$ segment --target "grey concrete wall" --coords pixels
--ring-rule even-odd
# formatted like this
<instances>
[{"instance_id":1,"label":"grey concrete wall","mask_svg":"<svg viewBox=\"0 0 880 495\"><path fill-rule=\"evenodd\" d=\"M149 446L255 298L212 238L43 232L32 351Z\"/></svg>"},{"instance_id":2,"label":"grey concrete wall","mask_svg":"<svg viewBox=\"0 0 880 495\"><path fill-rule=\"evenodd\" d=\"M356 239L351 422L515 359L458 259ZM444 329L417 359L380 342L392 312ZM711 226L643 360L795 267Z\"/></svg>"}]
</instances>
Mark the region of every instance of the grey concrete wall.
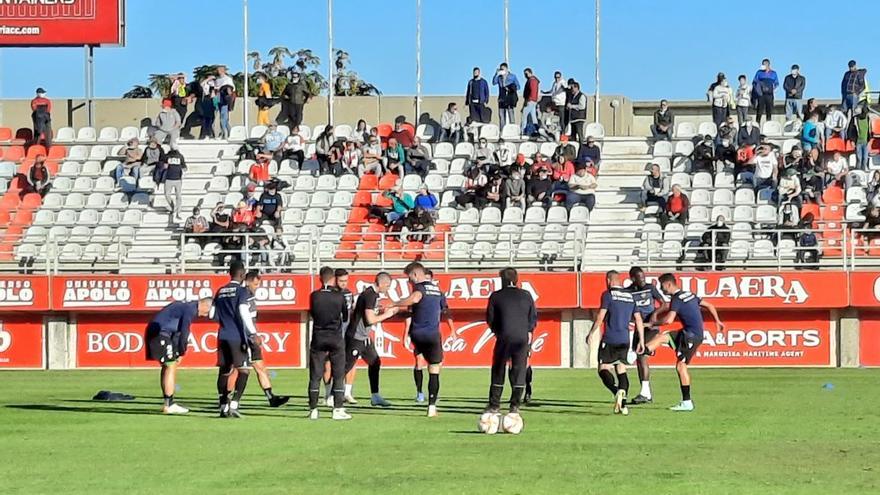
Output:
<instances>
[{"instance_id":1,"label":"grey concrete wall","mask_svg":"<svg viewBox=\"0 0 880 495\"><path fill-rule=\"evenodd\" d=\"M48 320L46 324L47 366L49 370L55 370L72 369L76 367L76 345L74 327L63 320Z\"/></svg>"},{"instance_id":2,"label":"grey concrete wall","mask_svg":"<svg viewBox=\"0 0 880 495\"><path fill-rule=\"evenodd\" d=\"M837 360L838 366L846 368L856 368L860 366L860 325L858 312L854 309L846 309L839 312L837 322L836 343L837 341Z\"/></svg>"}]
</instances>

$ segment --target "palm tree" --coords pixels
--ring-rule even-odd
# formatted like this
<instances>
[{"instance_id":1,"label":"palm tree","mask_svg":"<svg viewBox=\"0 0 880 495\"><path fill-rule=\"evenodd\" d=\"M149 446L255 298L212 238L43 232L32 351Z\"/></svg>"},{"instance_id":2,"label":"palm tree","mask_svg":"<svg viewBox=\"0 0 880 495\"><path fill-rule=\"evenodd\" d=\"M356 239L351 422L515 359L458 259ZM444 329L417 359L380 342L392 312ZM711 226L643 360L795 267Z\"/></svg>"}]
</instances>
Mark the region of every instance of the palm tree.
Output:
<instances>
[{"instance_id":1,"label":"palm tree","mask_svg":"<svg viewBox=\"0 0 880 495\"><path fill-rule=\"evenodd\" d=\"M276 75L282 73L285 69L284 65L284 61L285 57L290 57L294 54L286 47L282 46L276 46L269 50L268 54L273 58L272 67Z\"/></svg>"},{"instance_id":2,"label":"palm tree","mask_svg":"<svg viewBox=\"0 0 880 495\"><path fill-rule=\"evenodd\" d=\"M150 74L148 87L151 89L151 94L157 94L163 97L169 96L171 89L172 81L168 74Z\"/></svg>"},{"instance_id":3,"label":"palm tree","mask_svg":"<svg viewBox=\"0 0 880 495\"><path fill-rule=\"evenodd\" d=\"M247 54L247 59L254 59L253 71L256 72L262 70L262 63L261 56L259 52L254 51Z\"/></svg>"},{"instance_id":4,"label":"palm tree","mask_svg":"<svg viewBox=\"0 0 880 495\"><path fill-rule=\"evenodd\" d=\"M336 50L335 54L336 60L335 59L336 70L341 72L344 71L350 61L348 52L341 50Z\"/></svg>"},{"instance_id":5,"label":"palm tree","mask_svg":"<svg viewBox=\"0 0 880 495\"><path fill-rule=\"evenodd\" d=\"M194 80L198 82L202 81L206 77L210 75L216 75L218 65L204 65L194 68L193 73Z\"/></svg>"},{"instance_id":6,"label":"palm tree","mask_svg":"<svg viewBox=\"0 0 880 495\"><path fill-rule=\"evenodd\" d=\"M152 98L153 92L150 87L139 85L134 85L133 88L124 94L121 98L128 99Z\"/></svg>"},{"instance_id":7,"label":"palm tree","mask_svg":"<svg viewBox=\"0 0 880 495\"><path fill-rule=\"evenodd\" d=\"M296 58L296 65L301 68L302 72L305 72L306 68L311 67L317 67L320 63L320 58L314 54L312 50L308 49L302 49L297 51L293 54Z\"/></svg>"}]
</instances>

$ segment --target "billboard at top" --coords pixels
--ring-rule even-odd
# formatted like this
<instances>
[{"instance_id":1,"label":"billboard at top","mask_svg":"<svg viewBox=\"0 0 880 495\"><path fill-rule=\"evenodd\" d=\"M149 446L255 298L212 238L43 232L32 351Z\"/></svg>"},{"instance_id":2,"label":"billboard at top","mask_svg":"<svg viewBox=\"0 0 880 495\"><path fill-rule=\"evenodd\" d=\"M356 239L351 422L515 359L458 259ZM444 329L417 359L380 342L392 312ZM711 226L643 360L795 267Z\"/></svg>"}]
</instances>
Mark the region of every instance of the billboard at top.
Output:
<instances>
[{"instance_id":1,"label":"billboard at top","mask_svg":"<svg viewBox=\"0 0 880 495\"><path fill-rule=\"evenodd\" d=\"M124 45L124 0L0 0L0 46L13 47L48 46Z\"/></svg>"}]
</instances>

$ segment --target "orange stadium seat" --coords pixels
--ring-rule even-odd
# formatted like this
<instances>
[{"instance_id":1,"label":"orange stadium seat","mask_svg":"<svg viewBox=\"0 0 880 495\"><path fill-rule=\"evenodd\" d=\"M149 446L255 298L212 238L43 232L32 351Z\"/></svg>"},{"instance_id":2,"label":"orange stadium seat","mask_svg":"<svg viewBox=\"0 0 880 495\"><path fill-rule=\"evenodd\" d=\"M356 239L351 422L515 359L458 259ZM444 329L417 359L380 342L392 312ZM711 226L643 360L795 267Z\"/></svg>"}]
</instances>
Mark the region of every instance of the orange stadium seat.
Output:
<instances>
[{"instance_id":1,"label":"orange stadium seat","mask_svg":"<svg viewBox=\"0 0 880 495\"><path fill-rule=\"evenodd\" d=\"M424 258L424 251L425 245L421 242L408 242L403 248L403 258L409 260L419 260Z\"/></svg>"},{"instance_id":2,"label":"orange stadium seat","mask_svg":"<svg viewBox=\"0 0 880 495\"><path fill-rule=\"evenodd\" d=\"M13 133L11 128L7 127L0 127L0 142L8 142L12 141L13 137Z\"/></svg>"},{"instance_id":3,"label":"orange stadium seat","mask_svg":"<svg viewBox=\"0 0 880 495\"><path fill-rule=\"evenodd\" d=\"M39 144L35 144L30 146L27 150L26 157L32 159L39 155L47 155L48 153L45 146Z\"/></svg>"},{"instance_id":4,"label":"orange stadium seat","mask_svg":"<svg viewBox=\"0 0 880 495\"><path fill-rule=\"evenodd\" d=\"M12 191L8 191L0 200L0 208L4 209L9 210L17 208L20 202L19 196L17 192Z\"/></svg>"},{"instance_id":5,"label":"orange stadium seat","mask_svg":"<svg viewBox=\"0 0 880 495\"><path fill-rule=\"evenodd\" d=\"M372 194L368 191L359 191L354 195L353 202L353 207L368 207L372 205Z\"/></svg>"},{"instance_id":6,"label":"orange stadium seat","mask_svg":"<svg viewBox=\"0 0 880 495\"><path fill-rule=\"evenodd\" d=\"M67 148L62 145L53 145L48 151L47 157L51 159L64 159L67 155Z\"/></svg>"},{"instance_id":7,"label":"orange stadium seat","mask_svg":"<svg viewBox=\"0 0 880 495\"><path fill-rule=\"evenodd\" d=\"M377 190L378 188L378 177L372 174L368 174L361 177L359 185L359 190L364 191L364 190L368 191Z\"/></svg>"},{"instance_id":8,"label":"orange stadium seat","mask_svg":"<svg viewBox=\"0 0 880 495\"><path fill-rule=\"evenodd\" d=\"M398 241L391 241L386 239L384 246L384 256L386 260L398 260L403 259L404 255L402 243Z\"/></svg>"},{"instance_id":9,"label":"orange stadium seat","mask_svg":"<svg viewBox=\"0 0 880 495\"><path fill-rule=\"evenodd\" d=\"M876 257L880 256L880 239L874 238L876 239L871 239L867 241L868 250L867 251L867 255L872 257Z\"/></svg>"},{"instance_id":10,"label":"orange stadium seat","mask_svg":"<svg viewBox=\"0 0 880 495\"><path fill-rule=\"evenodd\" d=\"M853 152L854 150L854 146L852 142L846 141L839 137L836 136L826 140L826 152L833 152L838 151L842 153Z\"/></svg>"},{"instance_id":11,"label":"orange stadium seat","mask_svg":"<svg viewBox=\"0 0 880 495\"><path fill-rule=\"evenodd\" d=\"M348 243L358 242L362 239L362 235L364 224L360 223L351 223L347 224L341 237L341 241L343 244Z\"/></svg>"},{"instance_id":12,"label":"orange stadium seat","mask_svg":"<svg viewBox=\"0 0 880 495\"><path fill-rule=\"evenodd\" d=\"M845 210L841 205L826 205L821 208L821 219L824 221L840 221L844 218Z\"/></svg>"},{"instance_id":13,"label":"orange stadium seat","mask_svg":"<svg viewBox=\"0 0 880 495\"><path fill-rule=\"evenodd\" d=\"M405 122L400 126L405 130L408 130L411 135L415 137L415 129L413 125L409 123Z\"/></svg>"},{"instance_id":14,"label":"orange stadium seat","mask_svg":"<svg viewBox=\"0 0 880 495\"><path fill-rule=\"evenodd\" d=\"M378 189L384 191L394 188L397 184L399 177L394 174L386 174L379 180L378 185Z\"/></svg>"},{"instance_id":15,"label":"orange stadium seat","mask_svg":"<svg viewBox=\"0 0 880 495\"><path fill-rule=\"evenodd\" d=\"M362 236L363 241L368 242L379 242L382 236L387 230L384 225L380 224L370 224Z\"/></svg>"},{"instance_id":16,"label":"orange stadium seat","mask_svg":"<svg viewBox=\"0 0 880 495\"><path fill-rule=\"evenodd\" d=\"M827 205L839 205L844 203L845 196L843 188L836 186L830 186L824 190L823 197L822 196L823 202Z\"/></svg>"},{"instance_id":17,"label":"orange stadium seat","mask_svg":"<svg viewBox=\"0 0 880 495\"><path fill-rule=\"evenodd\" d=\"M820 208L817 204L813 203L804 203L801 209L801 218L805 217L807 213L812 213L814 220L821 220L821 212Z\"/></svg>"},{"instance_id":18,"label":"orange stadium seat","mask_svg":"<svg viewBox=\"0 0 880 495\"><path fill-rule=\"evenodd\" d=\"M380 257L380 252L379 254L380 247L378 242L363 242L358 249L356 257L357 259L366 260L378 260Z\"/></svg>"},{"instance_id":19,"label":"orange stadium seat","mask_svg":"<svg viewBox=\"0 0 880 495\"><path fill-rule=\"evenodd\" d=\"M386 208L390 208L393 204L392 200L384 195L378 194L376 197L374 204L379 207Z\"/></svg>"},{"instance_id":20,"label":"orange stadium seat","mask_svg":"<svg viewBox=\"0 0 880 495\"><path fill-rule=\"evenodd\" d=\"M880 138L874 138L869 139L869 155L876 155L880 154Z\"/></svg>"},{"instance_id":21,"label":"orange stadium seat","mask_svg":"<svg viewBox=\"0 0 880 495\"><path fill-rule=\"evenodd\" d=\"M19 226L24 227L31 225L33 218L33 209L19 209L16 213L12 220L11 224L15 226Z\"/></svg>"},{"instance_id":22,"label":"orange stadium seat","mask_svg":"<svg viewBox=\"0 0 880 495\"><path fill-rule=\"evenodd\" d=\"M35 209L39 208L42 203L42 198L40 194L34 193L27 193L22 199L20 206L20 208Z\"/></svg>"},{"instance_id":23,"label":"orange stadium seat","mask_svg":"<svg viewBox=\"0 0 880 495\"><path fill-rule=\"evenodd\" d=\"M5 152L5 147L1 146L0 147L0 160L2 160Z\"/></svg>"},{"instance_id":24,"label":"orange stadium seat","mask_svg":"<svg viewBox=\"0 0 880 495\"><path fill-rule=\"evenodd\" d=\"M21 161L25 156L25 151L23 146L18 145L14 145L7 148L4 154L4 160L8 161L17 162Z\"/></svg>"},{"instance_id":25,"label":"orange stadium seat","mask_svg":"<svg viewBox=\"0 0 880 495\"><path fill-rule=\"evenodd\" d=\"M335 253L335 258L340 259L356 259L357 249L355 242L341 242L338 247Z\"/></svg>"},{"instance_id":26,"label":"orange stadium seat","mask_svg":"<svg viewBox=\"0 0 880 495\"><path fill-rule=\"evenodd\" d=\"M880 117L872 116L871 117L871 134L875 136L880 136Z\"/></svg>"},{"instance_id":27,"label":"orange stadium seat","mask_svg":"<svg viewBox=\"0 0 880 495\"><path fill-rule=\"evenodd\" d=\"M0 208L0 227L6 226L9 224L10 220L10 212L9 210L4 208Z\"/></svg>"},{"instance_id":28,"label":"orange stadium seat","mask_svg":"<svg viewBox=\"0 0 880 495\"><path fill-rule=\"evenodd\" d=\"M367 221L369 210L365 207L353 207L350 212L348 222L351 223L362 223Z\"/></svg>"},{"instance_id":29,"label":"orange stadium seat","mask_svg":"<svg viewBox=\"0 0 880 495\"><path fill-rule=\"evenodd\" d=\"M387 123L381 123L376 125L377 133L382 140L386 140L390 135L393 131L393 126Z\"/></svg>"},{"instance_id":30,"label":"orange stadium seat","mask_svg":"<svg viewBox=\"0 0 880 495\"><path fill-rule=\"evenodd\" d=\"M824 257L841 257L843 252L842 243L842 239L827 239L826 237L824 247L822 251Z\"/></svg>"}]
</instances>

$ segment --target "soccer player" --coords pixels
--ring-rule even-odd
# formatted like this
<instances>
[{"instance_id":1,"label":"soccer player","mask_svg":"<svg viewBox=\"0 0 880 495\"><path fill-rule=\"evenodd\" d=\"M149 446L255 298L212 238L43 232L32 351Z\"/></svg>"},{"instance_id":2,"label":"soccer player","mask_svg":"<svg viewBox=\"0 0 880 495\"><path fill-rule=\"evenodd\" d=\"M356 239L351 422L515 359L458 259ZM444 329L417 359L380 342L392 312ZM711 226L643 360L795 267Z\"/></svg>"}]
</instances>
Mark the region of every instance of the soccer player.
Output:
<instances>
[{"instance_id":1,"label":"soccer player","mask_svg":"<svg viewBox=\"0 0 880 495\"><path fill-rule=\"evenodd\" d=\"M251 314L251 309L248 301L252 295L243 284L245 277L245 269L242 261L233 261L230 266L230 282L218 290L214 297L213 316L219 321L218 340L218 375L217 386L220 408L220 418L240 418L239 406L249 378L251 358L250 353L251 347L262 345L262 339L257 333ZM238 370L231 399L228 389L228 383L233 370Z\"/></svg>"},{"instance_id":2,"label":"soccer player","mask_svg":"<svg viewBox=\"0 0 880 495\"><path fill-rule=\"evenodd\" d=\"M180 360L186 353L191 323L198 316L203 317L208 316L212 303L211 298L204 298L195 302L184 302L176 301L167 305L156 314L147 326L146 335L148 359L157 361L161 364L160 383L163 393L163 407L162 412L166 414L187 414L189 410L175 402L174 397L176 381L176 370Z\"/></svg>"},{"instance_id":3,"label":"soccer player","mask_svg":"<svg viewBox=\"0 0 880 495\"><path fill-rule=\"evenodd\" d=\"M252 340L248 340L252 367L256 373L258 380L270 407L279 407L287 403L291 399L287 396L273 395L272 386L267 367L263 359L261 345L255 345ZM261 278L259 271L253 270L248 272L245 279L245 283L249 293L248 304L250 311L252 320L256 323L257 315L257 307L255 295L260 284Z\"/></svg>"},{"instance_id":4,"label":"soccer player","mask_svg":"<svg viewBox=\"0 0 880 495\"><path fill-rule=\"evenodd\" d=\"M448 308L444 294L426 275L425 268L421 263L413 262L406 266L404 272L408 277L413 287L412 293L408 297L397 302L396 307L410 307L412 322L410 326L409 335L416 354L421 354L428 364L429 375L428 386L428 417L437 417L437 411L436 404L440 386L440 373L443 357L442 340L439 327L442 312L448 313Z\"/></svg>"},{"instance_id":5,"label":"soccer player","mask_svg":"<svg viewBox=\"0 0 880 495\"><path fill-rule=\"evenodd\" d=\"M526 291L517 287L518 275L514 268L504 268L500 273L502 288L491 295L487 304L486 321L496 339L493 352L489 401L487 412L499 413L501 396L503 392L507 362L511 362L510 376L512 389L509 406L509 413L515 414L519 412L519 408L524 391L531 335L537 323L537 313L532 296Z\"/></svg>"},{"instance_id":6,"label":"soccer player","mask_svg":"<svg viewBox=\"0 0 880 495\"><path fill-rule=\"evenodd\" d=\"M375 286L366 288L358 297L346 335L346 361L345 365L347 376L352 376L352 381L347 381L345 387L345 394L347 398L352 395L353 375L347 374L354 369L358 359L362 359L367 363L371 394L371 406L388 407L392 405L379 394L379 378L381 366L381 360L374 346L370 335L375 329L375 325L391 318L400 310L393 306L381 311L379 303L380 295L385 295L390 287L392 282L391 276L386 272L379 272L375 278Z\"/></svg>"},{"instance_id":7,"label":"soccer player","mask_svg":"<svg viewBox=\"0 0 880 495\"><path fill-rule=\"evenodd\" d=\"M629 415L626 402L629 385L626 369L628 353L630 346L629 328L630 322L634 320L637 333L640 339L636 352L643 352L644 330L641 313L637 311L632 294L622 288L620 274L616 271L612 270L606 273L607 290L602 294L600 310L587 337L588 344L591 336L604 324L604 329L598 351L599 369L598 373L603 383L615 396L614 414Z\"/></svg>"},{"instance_id":8,"label":"soccer player","mask_svg":"<svg viewBox=\"0 0 880 495\"><path fill-rule=\"evenodd\" d=\"M340 292L345 298L348 317L345 322L351 321L351 317L354 306L354 295L348 288L349 272L344 269L336 269L334 273L335 281L334 285L336 290ZM328 355L328 359L325 363L324 368L323 380L325 391L325 403L327 407L334 408L334 403L331 380L332 378L331 365ZM351 394L351 388L346 385L345 389L344 398L346 403L356 404L357 402ZM344 335L346 332L347 326L344 322L340 331Z\"/></svg>"},{"instance_id":9,"label":"soccer player","mask_svg":"<svg viewBox=\"0 0 880 495\"><path fill-rule=\"evenodd\" d=\"M723 331L724 327L714 306L689 292L681 290L674 275L670 273L665 273L658 279L662 292L671 297L669 309L663 317L659 316L659 312L655 312L651 319L651 325L671 325L678 316L683 328L671 336L667 333L663 333L656 336L647 344L648 351L653 352L665 342L675 350L677 358L676 368L680 381L682 400L678 405L671 407L672 411L693 411L694 407L690 392L691 382L688 366L704 338L704 321L700 309L705 308L713 318L719 330Z\"/></svg>"},{"instance_id":10,"label":"soccer player","mask_svg":"<svg viewBox=\"0 0 880 495\"><path fill-rule=\"evenodd\" d=\"M334 270L328 266L320 269L321 288L311 293L309 311L312 322L312 333L309 354L309 384L308 393L310 414L308 419L317 420L319 416L317 407L320 393L320 385L325 364L329 356L331 367L334 404L332 420L348 420L352 418L342 406L344 402L345 349L343 326L348 320L348 310L344 296L334 285Z\"/></svg>"},{"instance_id":11,"label":"soccer player","mask_svg":"<svg viewBox=\"0 0 880 495\"><path fill-rule=\"evenodd\" d=\"M644 272L641 268L636 266L630 269L629 274L632 283L629 289L637 309L641 315L642 320L645 324L644 333L646 341L651 341L660 331L647 323L658 306L665 307L666 301L659 289L653 284L647 283ZM640 393L629 403L633 405L652 403L652 393L650 385L650 370L649 363L650 353L637 353L637 370L641 386ZM632 349L635 353L641 341L637 333L635 333L632 343Z\"/></svg>"}]
</instances>

